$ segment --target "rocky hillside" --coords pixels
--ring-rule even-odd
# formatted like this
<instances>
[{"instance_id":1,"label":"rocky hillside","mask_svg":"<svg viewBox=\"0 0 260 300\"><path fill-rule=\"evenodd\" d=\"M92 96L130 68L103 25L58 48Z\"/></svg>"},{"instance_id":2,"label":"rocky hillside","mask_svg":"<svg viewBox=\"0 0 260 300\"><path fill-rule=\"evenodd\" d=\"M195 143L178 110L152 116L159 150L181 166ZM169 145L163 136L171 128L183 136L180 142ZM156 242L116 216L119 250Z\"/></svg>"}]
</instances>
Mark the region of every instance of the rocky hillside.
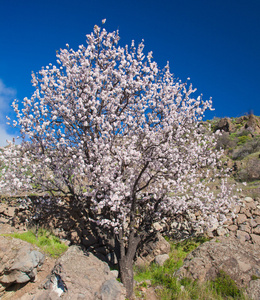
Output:
<instances>
[{"instance_id":1,"label":"rocky hillside","mask_svg":"<svg viewBox=\"0 0 260 300\"><path fill-rule=\"evenodd\" d=\"M246 182L247 186L242 188L245 194L254 198L256 197L260 197L260 116L249 115L236 118L226 118L220 119L216 118L210 121L213 133L220 129L222 133L217 142L217 147L224 149L225 153L224 159L227 166L232 169L231 172L231 176L237 183Z\"/></svg>"}]
</instances>

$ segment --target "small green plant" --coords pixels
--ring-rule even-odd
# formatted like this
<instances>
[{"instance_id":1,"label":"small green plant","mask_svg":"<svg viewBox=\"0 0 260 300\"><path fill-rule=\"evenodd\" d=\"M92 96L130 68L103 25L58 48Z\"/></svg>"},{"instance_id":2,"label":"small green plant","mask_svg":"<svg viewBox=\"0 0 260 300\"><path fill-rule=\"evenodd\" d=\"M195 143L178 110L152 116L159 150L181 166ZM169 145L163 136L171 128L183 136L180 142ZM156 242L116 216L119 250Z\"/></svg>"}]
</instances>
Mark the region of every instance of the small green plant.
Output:
<instances>
[{"instance_id":1,"label":"small green plant","mask_svg":"<svg viewBox=\"0 0 260 300\"><path fill-rule=\"evenodd\" d=\"M58 237L57 237L47 230L45 229L40 228L37 234L31 230L23 233L17 233L7 234L4 236L9 236L23 240L37 246L38 247L44 252L55 258L59 257L62 254L67 250L68 246L61 242Z\"/></svg>"},{"instance_id":2,"label":"small green plant","mask_svg":"<svg viewBox=\"0 0 260 300\"><path fill-rule=\"evenodd\" d=\"M243 299L243 294L239 289L236 284L224 271L220 270L220 271L216 279L211 282L213 288L215 289L217 293L223 297L232 297L235 299Z\"/></svg>"},{"instance_id":3,"label":"small green plant","mask_svg":"<svg viewBox=\"0 0 260 300\"><path fill-rule=\"evenodd\" d=\"M230 139L235 140L237 137L237 133L231 133L230 135Z\"/></svg>"},{"instance_id":4,"label":"small green plant","mask_svg":"<svg viewBox=\"0 0 260 300\"><path fill-rule=\"evenodd\" d=\"M242 145L246 143L248 140L251 140L251 137L246 135L242 135L244 136L239 136L238 139L238 143L236 144L241 145Z\"/></svg>"},{"instance_id":5,"label":"small green plant","mask_svg":"<svg viewBox=\"0 0 260 300\"><path fill-rule=\"evenodd\" d=\"M252 275L251 278L252 280L256 280L260 279L260 277L256 276L257 275Z\"/></svg>"}]
</instances>

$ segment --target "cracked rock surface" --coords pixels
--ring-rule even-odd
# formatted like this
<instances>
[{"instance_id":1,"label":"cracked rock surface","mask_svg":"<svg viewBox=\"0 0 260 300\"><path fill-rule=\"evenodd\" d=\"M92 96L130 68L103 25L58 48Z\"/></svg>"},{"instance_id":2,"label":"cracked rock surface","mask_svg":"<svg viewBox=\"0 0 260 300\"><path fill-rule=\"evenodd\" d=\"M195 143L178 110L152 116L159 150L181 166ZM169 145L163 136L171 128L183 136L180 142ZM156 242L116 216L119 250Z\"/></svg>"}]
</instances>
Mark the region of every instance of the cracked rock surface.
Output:
<instances>
[{"instance_id":1,"label":"cracked rock surface","mask_svg":"<svg viewBox=\"0 0 260 300\"><path fill-rule=\"evenodd\" d=\"M21 240L7 237L3 236L0 236L0 291L2 291L12 284L19 283L25 283L29 281L34 280L37 274L38 268L43 264L45 257L42 253L36 250L33 246L28 243Z\"/></svg>"}]
</instances>

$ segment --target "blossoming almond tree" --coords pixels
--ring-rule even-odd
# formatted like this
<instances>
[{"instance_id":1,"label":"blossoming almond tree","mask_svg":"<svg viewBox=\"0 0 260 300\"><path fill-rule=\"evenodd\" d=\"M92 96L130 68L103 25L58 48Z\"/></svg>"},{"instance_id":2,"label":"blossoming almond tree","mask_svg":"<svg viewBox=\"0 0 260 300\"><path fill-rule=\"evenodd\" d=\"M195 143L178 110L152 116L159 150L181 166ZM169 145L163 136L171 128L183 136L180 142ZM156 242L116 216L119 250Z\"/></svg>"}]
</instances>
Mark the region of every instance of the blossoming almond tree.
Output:
<instances>
[{"instance_id":1,"label":"blossoming almond tree","mask_svg":"<svg viewBox=\"0 0 260 300\"><path fill-rule=\"evenodd\" d=\"M116 238L115 252L118 258L121 279L126 288L128 299L133 295L133 262L137 249L154 233L153 226L155 221L172 220L179 214L200 210L202 214L201 225L207 223L212 212L219 214L224 213L231 200L230 194L223 182L217 194L209 190L208 182L220 176L221 168L219 164L220 153L215 150L214 134L201 134L200 124L205 111L211 108L211 100L207 101L192 96L195 91L192 86L175 79L171 73L168 65L161 71L152 58L152 51L146 57L143 52L144 44L120 47L118 31L110 33L95 25L93 33L87 35L87 46L80 45L77 51L68 48L60 51L57 57L58 66L50 65L42 69L32 80L35 91L30 99L25 98L20 109L16 100L13 104L18 120L13 124L20 127L22 142L17 145L11 143L3 151L0 158L4 164L1 177L0 188L9 191L35 190L72 196L75 202L84 204L88 207L91 217L100 227L109 229Z\"/></svg>"}]
</instances>

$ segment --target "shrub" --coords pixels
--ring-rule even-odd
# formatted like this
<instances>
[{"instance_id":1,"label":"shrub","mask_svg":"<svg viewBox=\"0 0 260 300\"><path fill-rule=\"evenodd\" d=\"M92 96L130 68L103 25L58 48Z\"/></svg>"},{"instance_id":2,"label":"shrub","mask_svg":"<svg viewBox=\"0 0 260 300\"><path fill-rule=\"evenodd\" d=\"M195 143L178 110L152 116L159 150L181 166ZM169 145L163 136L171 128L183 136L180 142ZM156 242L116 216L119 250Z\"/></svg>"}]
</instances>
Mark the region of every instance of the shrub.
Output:
<instances>
[{"instance_id":1,"label":"shrub","mask_svg":"<svg viewBox=\"0 0 260 300\"><path fill-rule=\"evenodd\" d=\"M221 269L218 275L215 280L212 281L212 286L217 292L219 294L224 297L232 297L235 299L244 299L243 294L239 289L236 284L230 277L230 276L223 271Z\"/></svg>"},{"instance_id":2,"label":"shrub","mask_svg":"<svg viewBox=\"0 0 260 300\"><path fill-rule=\"evenodd\" d=\"M220 135L217 141L217 143L216 148L219 149L231 149L235 148L237 143L236 142L235 140L231 138L228 132L223 132L222 135Z\"/></svg>"},{"instance_id":3,"label":"shrub","mask_svg":"<svg viewBox=\"0 0 260 300\"><path fill-rule=\"evenodd\" d=\"M232 159L236 160L240 160L244 158L250 154L260 151L260 138L258 137L254 139L249 139L248 137L244 145L238 149L234 151L232 155Z\"/></svg>"},{"instance_id":4,"label":"shrub","mask_svg":"<svg viewBox=\"0 0 260 300\"><path fill-rule=\"evenodd\" d=\"M238 139L238 145L240 145L244 144L248 141L251 140L251 137L246 135L242 136L239 136Z\"/></svg>"}]
</instances>

